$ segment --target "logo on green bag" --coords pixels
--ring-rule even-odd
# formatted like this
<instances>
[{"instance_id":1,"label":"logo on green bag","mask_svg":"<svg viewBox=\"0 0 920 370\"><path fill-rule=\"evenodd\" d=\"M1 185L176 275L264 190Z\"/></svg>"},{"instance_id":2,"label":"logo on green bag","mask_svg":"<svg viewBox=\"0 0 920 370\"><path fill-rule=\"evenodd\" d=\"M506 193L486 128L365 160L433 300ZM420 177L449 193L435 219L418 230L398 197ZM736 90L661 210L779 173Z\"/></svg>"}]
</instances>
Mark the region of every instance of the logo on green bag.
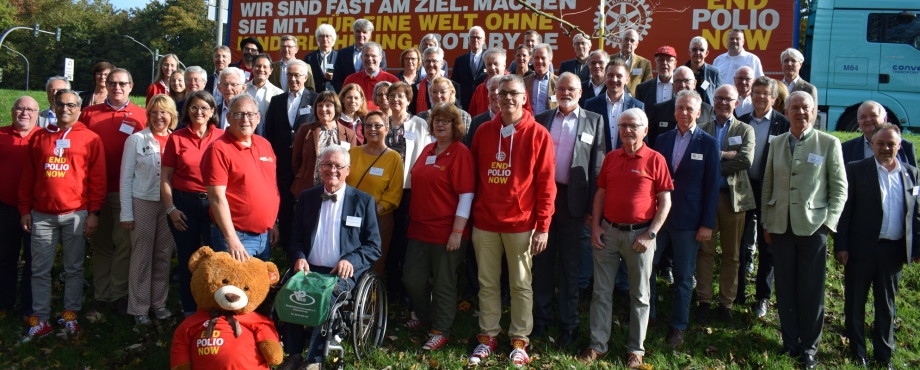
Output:
<instances>
[{"instance_id":1,"label":"logo on green bag","mask_svg":"<svg viewBox=\"0 0 920 370\"><path fill-rule=\"evenodd\" d=\"M299 290L297 291L293 291L290 297L290 301L293 303L306 306L310 306L316 303L315 298L309 295L306 291Z\"/></svg>"}]
</instances>

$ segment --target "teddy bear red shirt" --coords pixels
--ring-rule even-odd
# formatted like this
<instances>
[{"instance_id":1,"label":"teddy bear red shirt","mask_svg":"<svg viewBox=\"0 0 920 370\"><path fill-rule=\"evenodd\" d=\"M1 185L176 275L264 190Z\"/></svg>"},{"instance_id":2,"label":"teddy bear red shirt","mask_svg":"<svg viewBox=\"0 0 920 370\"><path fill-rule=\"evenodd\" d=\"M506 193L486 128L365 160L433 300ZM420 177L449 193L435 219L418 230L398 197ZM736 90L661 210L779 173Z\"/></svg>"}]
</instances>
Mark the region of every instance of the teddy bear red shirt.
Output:
<instances>
[{"instance_id":1,"label":"teddy bear red shirt","mask_svg":"<svg viewBox=\"0 0 920 370\"><path fill-rule=\"evenodd\" d=\"M269 369L269 365L259 351L257 343L266 340L279 341L279 337L271 320L263 315L253 312L241 315L234 315L243 329L240 337L236 338L230 325L225 317L220 317L217 322L211 338L205 338L206 324L212 318L208 312L199 311L185 319L174 333L171 357L171 367L190 362L193 369Z\"/></svg>"}]
</instances>

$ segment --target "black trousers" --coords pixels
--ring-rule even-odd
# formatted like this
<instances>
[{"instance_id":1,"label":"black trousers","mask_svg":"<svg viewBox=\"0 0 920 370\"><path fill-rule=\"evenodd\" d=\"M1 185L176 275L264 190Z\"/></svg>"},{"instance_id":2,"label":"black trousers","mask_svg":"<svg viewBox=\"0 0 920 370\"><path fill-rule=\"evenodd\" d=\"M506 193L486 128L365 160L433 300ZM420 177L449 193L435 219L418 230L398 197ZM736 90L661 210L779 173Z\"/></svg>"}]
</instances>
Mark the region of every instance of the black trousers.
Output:
<instances>
[{"instance_id":1,"label":"black trousers","mask_svg":"<svg viewBox=\"0 0 920 370\"><path fill-rule=\"evenodd\" d=\"M9 312L13 310L16 302L17 284L20 294L20 314L24 316L32 315L31 266L31 255L30 244L31 234L24 231L20 223L21 218L17 207L0 203L0 290L7 298L0 301L0 310ZM22 270L21 279L18 275L19 269L20 251L22 251L22 257L25 263Z\"/></svg>"},{"instance_id":2,"label":"black trousers","mask_svg":"<svg viewBox=\"0 0 920 370\"><path fill-rule=\"evenodd\" d=\"M555 291L558 286L557 303L561 330L571 330L579 328L579 320L577 308L579 297L579 270L581 263L580 239L584 224L585 216L573 217L569 211L566 185L557 184L557 193L555 203L555 212L552 218L547 246L543 252L534 256L532 269L534 298L533 313L535 324L549 326L553 321L552 299Z\"/></svg>"},{"instance_id":3,"label":"black trousers","mask_svg":"<svg viewBox=\"0 0 920 370\"><path fill-rule=\"evenodd\" d=\"M772 295L774 282L774 274L773 251L769 244L764 240L760 217L762 185L760 180L750 179L755 198L756 208L747 212L740 250L740 260L738 278L738 288L735 303L744 304L746 300L747 276L745 266L754 258L750 252L755 241L758 253L757 267L755 275L755 300L770 299Z\"/></svg>"},{"instance_id":4,"label":"black trousers","mask_svg":"<svg viewBox=\"0 0 920 370\"><path fill-rule=\"evenodd\" d=\"M815 354L823 329L827 250L827 231L823 226L812 235L804 236L793 235L791 226L787 226L787 231L782 234L771 234L774 260L777 303L784 349L798 353Z\"/></svg>"},{"instance_id":5,"label":"black trousers","mask_svg":"<svg viewBox=\"0 0 920 370\"><path fill-rule=\"evenodd\" d=\"M845 325L852 355L867 358L866 350L865 329L866 304L869 290L872 287L875 317L872 333L872 340L874 351L874 358L878 361L885 363L890 361L894 347L895 296L898 290L898 285L906 258L904 240L895 241L881 240L874 246L860 246L858 250L849 251L849 256L845 271Z\"/></svg>"}]
</instances>

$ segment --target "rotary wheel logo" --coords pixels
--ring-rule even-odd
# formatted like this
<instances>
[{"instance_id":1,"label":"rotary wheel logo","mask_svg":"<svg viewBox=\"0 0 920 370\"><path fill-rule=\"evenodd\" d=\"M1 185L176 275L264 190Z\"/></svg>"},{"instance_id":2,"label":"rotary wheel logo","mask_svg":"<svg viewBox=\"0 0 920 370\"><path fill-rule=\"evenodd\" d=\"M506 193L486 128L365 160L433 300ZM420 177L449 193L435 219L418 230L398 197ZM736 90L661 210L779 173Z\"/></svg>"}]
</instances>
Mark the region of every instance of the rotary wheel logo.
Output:
<instances>
[{"instance_id":1,"label":"rotary wheel logo","mask_svg":"<svg viewBox=\"0 0 920 370\"><path fill-rule=\"evenodd\" d=\"M637 31L641 41L648 32L652 20L651 16L654 10L645 0L605 0L605 21L606 25L605 34L606 45L619 49L621 44L621 36L628 29L633 29ZM601 27L601 18L599 12L595 12L596 17L595 22L596 27Z\"/></svg>"}]
</instances>

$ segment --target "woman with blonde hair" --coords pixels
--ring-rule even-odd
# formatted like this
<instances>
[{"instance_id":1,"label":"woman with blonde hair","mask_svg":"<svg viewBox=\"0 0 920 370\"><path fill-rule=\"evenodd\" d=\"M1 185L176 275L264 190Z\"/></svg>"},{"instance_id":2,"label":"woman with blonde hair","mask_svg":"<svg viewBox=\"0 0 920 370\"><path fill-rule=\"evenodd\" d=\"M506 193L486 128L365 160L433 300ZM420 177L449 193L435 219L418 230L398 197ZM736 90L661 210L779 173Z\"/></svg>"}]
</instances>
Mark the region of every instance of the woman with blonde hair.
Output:
<instances>
[{"instance_id":1,"label":"woman with blonde hair","mask_svg":"<svg viewBox=\"0 0 920 370\"><path fill-rule=\"evenodd\" d=\"M161 58L157 68L157 72L154 80L155 82L148 87L146 95L146 104L149 105L152 97L158 94L169 94L170 90L169 85L169 78L179 67L179 59L177 55L171 53L165 55Z\"/></svg>"}]
</instances>

